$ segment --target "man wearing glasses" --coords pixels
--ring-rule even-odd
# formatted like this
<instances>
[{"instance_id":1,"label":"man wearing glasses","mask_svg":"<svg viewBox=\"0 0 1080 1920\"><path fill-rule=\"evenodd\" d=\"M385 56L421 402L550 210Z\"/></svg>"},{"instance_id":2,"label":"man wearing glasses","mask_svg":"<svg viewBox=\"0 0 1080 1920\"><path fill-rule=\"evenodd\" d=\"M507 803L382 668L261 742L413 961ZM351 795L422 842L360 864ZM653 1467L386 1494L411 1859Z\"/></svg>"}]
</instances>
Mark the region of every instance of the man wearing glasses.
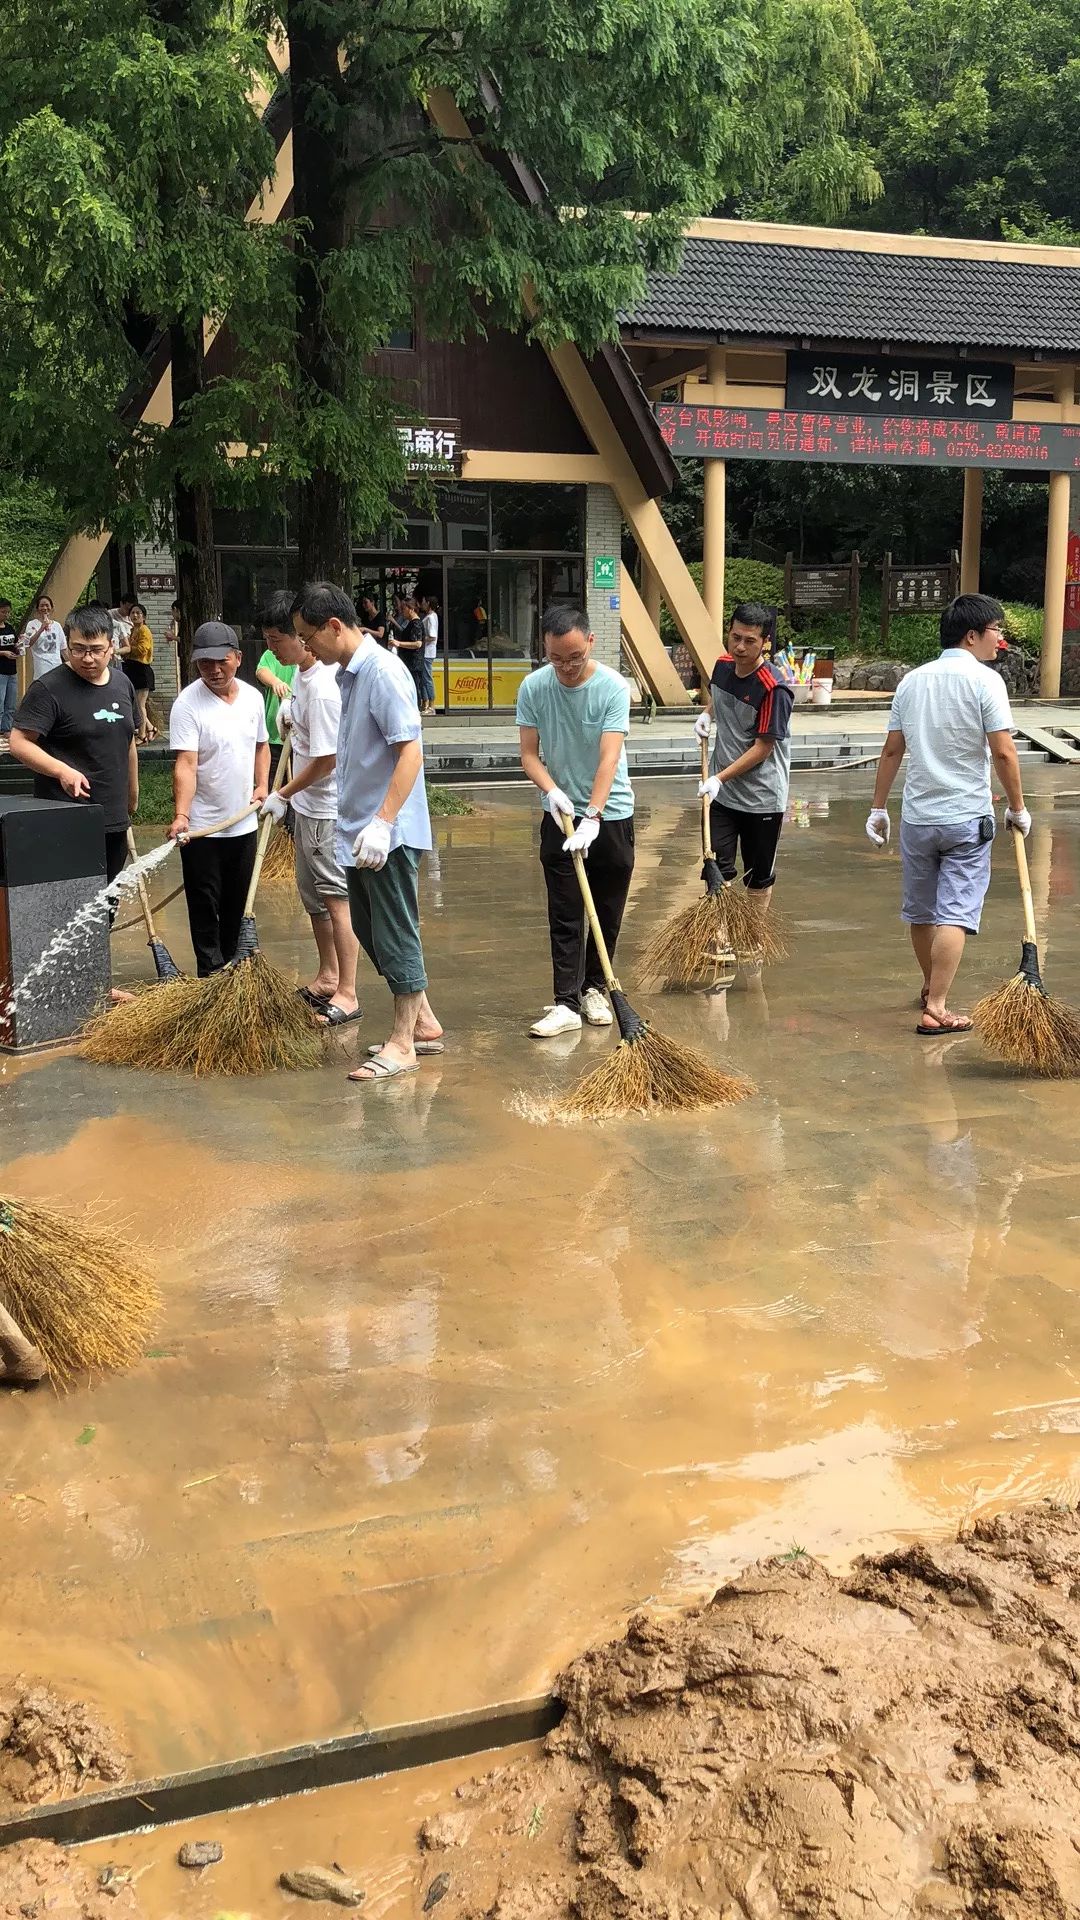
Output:
<instances>
[{"instance_id":1,"label":"man wearing glasses","mask_svg":"<svg viewBox=\"0 0 1080 1920\"><path fill-rule=\"evenodd\" d=\"M75 608L68 621L65 661L30 684L15 714L10 740L12 754L33 771L35 797L54 800L85 801L101 806L104 813L106 874L110 883L124 866L127 855L127 831L139 797L136 721L131 683L113 664L113 625L109 611L98 603Z\"/></svg>"},{"instance_id":2,"label":"man wearing glasses","mask_svg":"<svg viewBox=\"0 0 1080 1920\"><path fill-rule=\"evenodd\" d=\"M613 1017L604 993L604 977L593 936L588 932L572 854L586 858L598 920L610 957L614 956L634 866L634 796L628 774L625 749L630 709L628 683L594 658L594 639L583 609L553 605L542 617L546 665L527 676L519 690L517 711L522 769L541 793L544 809L540 832L540 856L546 886L553 973L553 1002L529 1029L532 1036L542 1039L580 1030L583 1023L610 1025Z\"/></svg>"},{"instance_id":3,"label":"man wearing glasses","mask_svg":"<svg viewBox=\"0 0 1080 1920\"><path fill-rule=\"evenodd\" d=\"M972 1020L949 1010L946 1002L962 958L967 936L977 934L991 871L991 849L995 828L991 782L992 764L1006 794L1005 824L1027 836L1032 820L1025 807L1007 689L991 667L1003 641L1003 609L995 600L976 594L955 598L940 616L941 656L907 674L896 691L865 831L876 846L885 846L891 833L887 801L902 760L908 754L899 834L904 893L902 912L922 974L920 1036L971 1032Z\"/></svg>"}]
</instances>

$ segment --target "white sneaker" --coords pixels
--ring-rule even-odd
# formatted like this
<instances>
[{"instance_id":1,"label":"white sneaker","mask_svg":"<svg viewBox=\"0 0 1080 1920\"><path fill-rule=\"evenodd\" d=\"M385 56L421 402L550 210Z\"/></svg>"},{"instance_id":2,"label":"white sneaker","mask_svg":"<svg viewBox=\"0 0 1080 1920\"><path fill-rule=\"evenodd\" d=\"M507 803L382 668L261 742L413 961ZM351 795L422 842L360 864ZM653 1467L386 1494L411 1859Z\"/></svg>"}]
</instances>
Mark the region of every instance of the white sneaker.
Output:
<instances>
[{"instance_id":1,"label":"white sneaker","mask_svg":"<svg viewBox=\"0 0 1080 1920\"><path fill-rule=\"evenodd\" d=\"M582 1012L585 1019L590 1025L607 1026L613 1024L613 1015L605 996L597 988L589 988L582 996Z\"/></svg>"},{"instance_id":2,"label":"white sneaker","mask_svg":"<svg viewBox=\"0 0 1080 1920\"><path fill-rule=\"evenodd\" d=\"M529 1029L530 1035L534 1037L546 1038L581 1029L582 1023L581 1015L562 1004L547 1007L544 1013Z\"/></svg>"}]
</instances>

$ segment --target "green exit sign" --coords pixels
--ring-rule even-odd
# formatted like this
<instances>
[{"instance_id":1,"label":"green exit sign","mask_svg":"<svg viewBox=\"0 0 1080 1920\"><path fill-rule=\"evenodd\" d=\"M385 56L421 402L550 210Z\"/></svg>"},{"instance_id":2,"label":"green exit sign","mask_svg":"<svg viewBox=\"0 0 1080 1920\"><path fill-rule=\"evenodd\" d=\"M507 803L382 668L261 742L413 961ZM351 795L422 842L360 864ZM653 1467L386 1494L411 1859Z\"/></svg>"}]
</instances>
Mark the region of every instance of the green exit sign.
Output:
<instances>
[{"instance_id":1,"label":"green exit sign","mask_svg":"<svg viewBox=\"0 0 1080 1920\"><path fill-rule=\"evenodd\" d=\"M616 587L616 557L612 555L595 555L593 561L593 588L600 590L610 590Z\"/></svg>"}]
</instances>

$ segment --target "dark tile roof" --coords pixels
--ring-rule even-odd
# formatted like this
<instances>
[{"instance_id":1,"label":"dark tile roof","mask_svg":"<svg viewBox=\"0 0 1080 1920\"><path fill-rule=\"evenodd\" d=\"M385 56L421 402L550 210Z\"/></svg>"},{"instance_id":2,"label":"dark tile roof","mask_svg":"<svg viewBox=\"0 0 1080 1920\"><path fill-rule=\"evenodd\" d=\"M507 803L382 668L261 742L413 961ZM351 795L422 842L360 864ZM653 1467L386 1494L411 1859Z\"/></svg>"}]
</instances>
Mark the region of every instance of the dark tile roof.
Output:
<instances>
[{"instance_id":1,"label":"dark tile roof","mask_svg":"<svg viewBox=\"0 0 1080 1920\"><path fill-rule=\"evenodd\" d=\"M689 238L678 273L653 275L643 304L623 321L630 329L732 337L904 343L940 347L1043 350L1052 353L1080 353L1080 269L1023 262L898 255L769 242Z\"/></svg>"}]
</instances>

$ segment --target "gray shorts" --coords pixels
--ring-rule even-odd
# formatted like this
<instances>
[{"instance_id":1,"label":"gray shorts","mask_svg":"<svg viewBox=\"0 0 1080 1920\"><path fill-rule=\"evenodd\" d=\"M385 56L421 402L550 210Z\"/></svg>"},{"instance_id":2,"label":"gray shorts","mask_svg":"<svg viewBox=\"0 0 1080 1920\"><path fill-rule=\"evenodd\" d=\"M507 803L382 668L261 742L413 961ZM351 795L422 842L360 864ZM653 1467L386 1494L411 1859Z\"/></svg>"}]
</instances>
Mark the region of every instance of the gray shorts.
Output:
<instances>
[{"instance_id":1,"label":"gray shorts","mask_svg":"<svg viewBox=\"0 0 1080 1920\"><path fill-rule=\"evenodd\" d=\"M326 911L325 902L328 898L347 898L347 878L335 859L334 848L336 821L332 818L315 817L299 814L293 811L296 884L303 904L309 914L316 915Z\"/></svg>"},{"instance_id":2,"label":"gray shorts","mask_svg":"<svg viewBox=\"0 0 1080 1920\"><path fill-rule=\"evenodd\" d=\"M908 924L958 927L972 935L978 934L984 900L990 882L992 840L982 840L980 819L953 824L915 825L901 820L900 847L903 878L902 920Z\"/></svg>"}]
</instances>

